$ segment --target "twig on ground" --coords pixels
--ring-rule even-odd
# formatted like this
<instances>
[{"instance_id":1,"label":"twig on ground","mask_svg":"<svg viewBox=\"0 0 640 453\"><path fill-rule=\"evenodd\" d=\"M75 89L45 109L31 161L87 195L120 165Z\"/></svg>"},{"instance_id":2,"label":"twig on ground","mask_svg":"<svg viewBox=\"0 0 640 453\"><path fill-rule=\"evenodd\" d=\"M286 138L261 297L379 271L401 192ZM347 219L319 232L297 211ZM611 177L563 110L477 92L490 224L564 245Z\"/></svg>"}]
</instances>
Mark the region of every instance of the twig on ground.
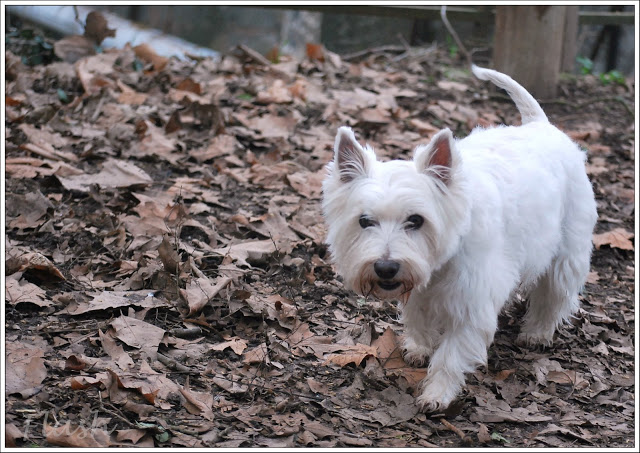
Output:
<instances>
[{"instance_id":1,"label":"twig on ground","mask_svg":"<svg viewBox=\"0 0 640 453\"><path fill-rule=\"evenodd\" d=\"M468 444L472 443L473 441L470 437L466 435L463 431L452 424L445 419L444 418L440 418L440 422L448 429L456 434L462 439L463 443Z\"/></svg>"},{"instance_id":2,"label":"twig on ground","mask_svg":"<svg viewBox=\"0 0 640 453\"><path fill-rule=\"evenodd\" d=\"M158 352L157 356L158 360L166 366L174 370L185 372L190 372L191 369L180 363Z\"/></svg>"}]
</instances>

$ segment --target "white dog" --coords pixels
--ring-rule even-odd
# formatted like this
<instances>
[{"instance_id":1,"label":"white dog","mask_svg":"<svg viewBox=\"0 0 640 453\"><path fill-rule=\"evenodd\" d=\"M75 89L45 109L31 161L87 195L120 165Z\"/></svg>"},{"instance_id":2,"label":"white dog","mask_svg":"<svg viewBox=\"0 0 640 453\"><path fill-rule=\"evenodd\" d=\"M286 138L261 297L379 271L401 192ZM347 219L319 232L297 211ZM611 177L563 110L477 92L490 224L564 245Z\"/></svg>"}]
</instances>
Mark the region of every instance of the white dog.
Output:
<instances>
[{"instance_id":1,"label":"white dog","mask_svg":"<svg viewBox=\"0 0 640 453\"><path fill-rule=\"evenodd\" d=\"M464 384L464 374L487 362L487 351L496 331L498 314L516 288L527 292L529 305L519 338L520 342L550 344L556 329L579 309L578 295L588 273L592 247L591 236L597 217L593 191L585 171L585 153L563 133L550 124L539 104L525 89L509 77L498 72L473 66L473 73L482 80L489 80L509 93L522 115L522 126L501 126L489 129L476 128L468 137L455 141L449 128L439 131L427 146L418 146L411 161L379 162L372 148L358 144L350 127L340 127L335 142L335 156L323 185L323 211L328 228L327 241L337 269L347 287L365 296L402 299L402 320L405 326L405 359L415 365L431 360L417 402L426 411L443 409L453 401Z\"/></svg>"}]
</instances>

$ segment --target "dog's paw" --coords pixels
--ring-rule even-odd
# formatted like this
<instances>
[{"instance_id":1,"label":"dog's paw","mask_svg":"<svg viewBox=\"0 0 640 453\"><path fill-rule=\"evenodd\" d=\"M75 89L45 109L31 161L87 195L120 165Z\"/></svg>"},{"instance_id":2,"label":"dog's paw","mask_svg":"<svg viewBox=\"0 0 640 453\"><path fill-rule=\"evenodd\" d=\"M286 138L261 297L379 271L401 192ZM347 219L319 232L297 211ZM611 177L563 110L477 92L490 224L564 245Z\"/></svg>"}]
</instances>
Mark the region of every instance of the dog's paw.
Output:
<instances>
[{"instance_id":1,"label":"dog's paw","mask_svg":"<svg viewBox=\"0 0 640 453\"><path fill-rule=\"evenodd\" d=\"M522 331L518 336L516 340L516 344L523 346L535 346L539 345L545 347L551 346L553 339L553 330L551 333L547 332L536 332Z\"/></svg>"},{"instance_id":2,"label":"dog's paw","mask_svg":"<svg viewBox=\"0 0 640 453\"><path fill-rule=\"evenodd\" d=\"M416 405L419 407L420 411L426 414L440 412L444 411L448 405L441 401L435 400L431 400L421 395L416 400Z\"/></svg>"},{"instance_id":3,"label":"dog's paw","mask_svg":"<svg viewBox=\"0 0 640 453\"><path fill-rule=\"evenodd\" d=\"M422 388L421 394L416 400L416 404L420 407L422 411L427 413L432 412L441 411L447 408L454 400L461 389L461 385L454 380L447 378L446 373L440 373L432 377L428 377Z\"/></svg>"},{"instance_id":4,"label":"dog's paw","mask_svg":"<svg viewBox=\"0 0 640 453\"><path fill-rule=\"evenodd\" d=\"M433 348L418 345L411 340L406 340L403 347L403 358L405 362L411 366L415 366L419 367L427 364L430 356L433 354Z\"/></svg>"}]
</instances>

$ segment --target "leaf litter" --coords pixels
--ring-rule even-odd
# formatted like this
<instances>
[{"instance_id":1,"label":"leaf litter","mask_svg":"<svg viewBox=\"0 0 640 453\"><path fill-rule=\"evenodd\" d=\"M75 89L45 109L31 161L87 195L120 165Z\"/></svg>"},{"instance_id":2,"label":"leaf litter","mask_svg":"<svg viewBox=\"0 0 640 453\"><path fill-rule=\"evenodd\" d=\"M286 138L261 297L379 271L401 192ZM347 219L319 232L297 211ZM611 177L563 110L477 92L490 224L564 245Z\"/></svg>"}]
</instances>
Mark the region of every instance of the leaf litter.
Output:
<instances>
[{"instance_id":1,"label":"leaf litter","mask_svg":"<svg viewBox=\"0 0 640 453\"><path fill-rule=\"evenodd\" d=\"M592 267L579 314L548 349L523 348L513 343L524 306L517 299L501 320L486 366L469 375L463 397L442 414L422 415L413 402L426 369L406 365L400 350L402 332L394 303L363 299L344 290L329 261L319 203L325 164L331 159L334 131L343 124L354 126L359 137L379 150L383 159L410 158L412 149L446 126L465 136L476 125L516 124L519 120L515 106L477 81L443 49L433 47L399 60L383 49L348 61L317 44L308 46L308 56L298 61L284 55L275 64L243 45L218 60L181 61L158 57L148 45L96 53L93 44L113 32L95 16L85 35L58 41L54 49L64 61L45 66L24 67L10 49L7 53L5 303L7 381L6 418L7 446L315 447L506 446L513 447L632 446L634 426L634 146L633 120L620 103L633 104L634 84L602 86L592 75L562 81L563 102L542 105L551 119L586 150L600 215L595 234ZM614 96L621 101L603 104L600 99Z\"/></svg>"}]
</instances>

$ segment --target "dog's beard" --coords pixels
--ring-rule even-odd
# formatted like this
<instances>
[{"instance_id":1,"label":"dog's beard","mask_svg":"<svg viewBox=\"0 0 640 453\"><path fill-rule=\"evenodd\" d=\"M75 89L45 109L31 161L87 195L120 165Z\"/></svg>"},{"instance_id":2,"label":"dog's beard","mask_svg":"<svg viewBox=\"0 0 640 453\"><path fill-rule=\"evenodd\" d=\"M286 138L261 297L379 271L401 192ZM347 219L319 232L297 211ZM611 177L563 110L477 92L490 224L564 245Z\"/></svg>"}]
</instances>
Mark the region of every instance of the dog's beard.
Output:
<instances>
[{"instance_id":1,"label":"dog's beard","mask_svg":"<svg viewBox=\"0 0 640 453\"><path fill-rule=\"evenodd\" d=\"M413 272L411 265L404 263L401 264L401 268L397 275L390 279L382 279L373 271L373 262L364 264L361 268L354 276L349 285L354 291L366 298L373 297L383 300L399 300L402 304L406 304L413 290L423 282L425 276L420 276Z\"/></svg>"}]
</instances>

